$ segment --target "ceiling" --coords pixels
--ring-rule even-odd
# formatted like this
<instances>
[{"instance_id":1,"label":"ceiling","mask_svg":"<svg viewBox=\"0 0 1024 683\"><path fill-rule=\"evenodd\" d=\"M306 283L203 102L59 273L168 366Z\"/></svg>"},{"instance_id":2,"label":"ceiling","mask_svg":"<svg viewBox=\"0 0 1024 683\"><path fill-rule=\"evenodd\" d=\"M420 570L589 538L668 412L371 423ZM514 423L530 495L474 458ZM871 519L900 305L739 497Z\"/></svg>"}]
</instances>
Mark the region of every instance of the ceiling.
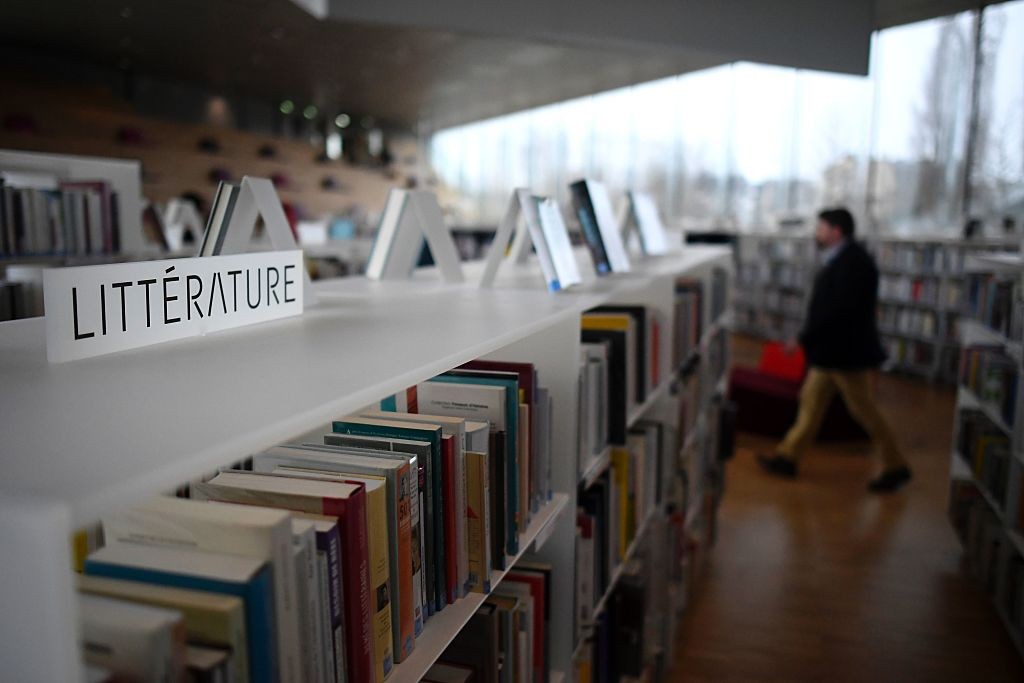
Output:
<instances>
[{"instance_id":1,"label":"ceiling","mask_svg":"<svg viewBox=\"0 0 1024 683\"><path fill-rule=\"evenodd\" d=\"M363 3L332 2L330 19L319 20L289 0L97 0L55 3L54 11L41 11L40 0L4 0L0 5L0 44L113 69L132 67L136 72L267 99L314 103L326 111L347 111L411 129L421 126L433 129L745 58L741 53L680 46L646 45L633 34L631 41L581 40L566 33L567 42L504 24L494 30L467 31L454 19L444 26L427 27L337 17L336 6L355 6ZM886 25L963 8L960 0L875 0L875 17ZM767 44L792 42L792 37L771 37ZM811 7L822 0L786 0ZM383 7L389 3L370 3L368 7ZM861 0L836 0L844 5ZM445 2L422 4L437 8Z\"/></svg>"}]
</instances>

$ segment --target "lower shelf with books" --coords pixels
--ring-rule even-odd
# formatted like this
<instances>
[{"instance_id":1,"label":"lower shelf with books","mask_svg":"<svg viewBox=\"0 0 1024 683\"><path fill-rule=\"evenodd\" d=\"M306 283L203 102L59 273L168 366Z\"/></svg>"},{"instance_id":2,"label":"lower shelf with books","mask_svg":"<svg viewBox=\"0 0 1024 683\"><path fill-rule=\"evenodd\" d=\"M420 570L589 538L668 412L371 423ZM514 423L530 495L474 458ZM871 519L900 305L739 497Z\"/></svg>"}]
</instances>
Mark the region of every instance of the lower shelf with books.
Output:
<instances>
[{"instance_id":1,"label":"lower shelf with books","mask_svg":"<svg viewBox=\"0 0 1024 683\"><path fill-rule=\"evenodd\" d=\"M595 605L591 615L595 619L604 612L605 608L619 581L625 572L630 561L635 557L649 530L655 517L660 512L656 510L647 517L638 529L635 537L626 552L617 568L613 572L610 578L605 592ZM577 645L574 654L574 659L587 640L584 637Z\"/></svg>"},{"instance_id":2,"label":"lower shelf with books","mask_svg":"<svg viewBox=\"0 0 1024 683\"><path fill-rule=\"evenodd\" d=\"M389 679L389 683L418 683L487 598L488 594L470 593L434 616L425 625L423 633L416 641L416 648L408 659L396 665ZM520 553L509 559L505 570L491 572L492 593L512 567L534 546L535 541L545 539L545 533L567 507L569 496L562 493L555 493L550 501L535 514L526 530L520 537Z\"/></svg>"}]
</instances>

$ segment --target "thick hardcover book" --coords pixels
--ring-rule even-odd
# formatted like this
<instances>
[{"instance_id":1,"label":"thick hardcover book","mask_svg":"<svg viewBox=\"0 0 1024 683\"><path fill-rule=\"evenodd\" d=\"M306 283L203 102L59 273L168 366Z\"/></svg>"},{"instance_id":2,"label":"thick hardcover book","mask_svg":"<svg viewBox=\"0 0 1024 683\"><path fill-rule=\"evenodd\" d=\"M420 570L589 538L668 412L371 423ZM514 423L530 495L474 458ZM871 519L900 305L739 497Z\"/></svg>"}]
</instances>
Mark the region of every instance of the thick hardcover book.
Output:
<instances>
[{"instance_id":1,"label":"thick hardcover book","mask_svg":"<svg viewBox=\"0 0 1024 683\"><path fill-rule=\"evenodd\" d=\"M444 502L442 472L442 429L440 425L425 423L419 424L372 418L350 416L332 423L333 433L423 441L431 444L430 486L432 497L428 510L429 525L433 527L433 535L428 541L434 548L428 547L428 556L432 555L433 562L430 570L434 575L434 582L429 588L431 600L435 611L442 609L447 602L444 571L445 563Z\"/></svg>"},{"instance_id":2,"label":"thick hardcover book","mask_svg":"<svg viewBox=\"0 0 1024 683\"><path fill-rule=\"evenodd\" d=\"M337 518L340 531L346 617L345 622L348 681L363 681L382 680L385 669L389 672L393 662L375 657L371 628L371 605L366 500L363 484L306 480L245 472L226 471L220 473L210 481L193 485L193 494L209 499L321 514Z\"/></svg>"},{"instance_id":3,"label":"thick hardcover book","mask_svg":"<svg viewBox=\"0 0 1024 683\"><path fill-rule=\"evenodd\" d=\"M145 546L128 543L113 543L93 553L85 562L84 571L88 575L240 597L244 603L249 659L250 680L257 682L279 681L276 659L274 605L272 571L270 564L248 557L188 549L154 546Z\"/></svg>"},{"instance_id":4,"label":"thick hardcover book","mask_svg":"<svg viewBox=\"0 0 1024 683\"><path fill-rule=\"evenodd\" d=\"M300 650L300 625L298 603L296 596L297 584L292 556L291 526L288 514L277 510L258 510L236 505L213 505L197 500L158 496L134 507L122 509L106 516L103 523L106 538L129 543L183 547L242 555L270 562L273 568L275 607L281 681L302 681L303 671Z\"/></svg>"},{"instance_id":5,"label":"thick hardcover book","mask_svg":"<svg viewBox=\"0 0 1024 683\"><path fill-rule=\"evenodd\" d=\"M588 180L580 180L570 185L574 209L581 226L585 241L591 253L598 276L613 272L629 272L630 264L606 189L601 183Z\"/></svg>"},{"instance_id":6,"label":"thick hardcover book","mask_svg":"<svg viewBox=\"0 0 1024 683\"><path fill-rule=\"evenodd\" d=\"M299 446L291 445L276 447L253 457L253 469L259 472L272 472L286 474L295 470L305 470L338 480L350 479L367 483L364 477L372 477L385 483L387 531L383 538L387 544L392 628L394 632L393 645L396 661L403 661L413 650L415 637L414 631L411 546L409 460L404 454L317 444ZM326 435L327 440L336 435Z\"/></svg>"},{"instance_id":7,"label":"thick hardcover book","mask_svg":"<svg viewBox=\"0 0 1024 683\"><path fill-rule=\"evenodd\" d=\"M430 461L431 446L428 442L376 437L366 437L332 433L324 436L324 443L335 447L365 449L375 457L383 457L382 452L390 452L407 460L409 467L409 506L413 623L415 636L419 637L430 610L430 602L427 598L428 573L427 568L426 537L430 536L431 530L427 523L426 515L428 507L424 500L432 500L428 497L429 487L424 483L430 478L427 474Z\"/></svg>"}]
</instances>

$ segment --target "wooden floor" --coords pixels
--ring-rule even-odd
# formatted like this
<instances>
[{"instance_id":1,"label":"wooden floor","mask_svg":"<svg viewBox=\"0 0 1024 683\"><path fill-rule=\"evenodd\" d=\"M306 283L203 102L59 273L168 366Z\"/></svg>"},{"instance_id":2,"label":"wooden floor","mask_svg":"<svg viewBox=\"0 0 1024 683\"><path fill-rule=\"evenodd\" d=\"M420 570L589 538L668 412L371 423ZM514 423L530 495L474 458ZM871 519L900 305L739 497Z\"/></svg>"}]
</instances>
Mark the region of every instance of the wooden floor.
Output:
<instances>
[{"instance_id":1,"label":"wooden floor","mask_svg":"<svg viewBox=\"0 0 1024 683\"><path fill-rule=\"evenodd\" d=\"M900 436L916 478L903 493L887 497L872 496L863 489L874 468L865 446L819 447L807 455L797 481L771 479L757 468L754 452L771 448L772 441L741 434L737 455L728 467L728 488L721 510L719 540L682 628L672 681L858 681L967 682L1024 681L1024 667L992 606L962 569L960 547L945 514L954 400L954 390L885 374L880 379L878 399ZM749 340L736 343L737 364L757 352Z\"/></svg>"}]
</instances>

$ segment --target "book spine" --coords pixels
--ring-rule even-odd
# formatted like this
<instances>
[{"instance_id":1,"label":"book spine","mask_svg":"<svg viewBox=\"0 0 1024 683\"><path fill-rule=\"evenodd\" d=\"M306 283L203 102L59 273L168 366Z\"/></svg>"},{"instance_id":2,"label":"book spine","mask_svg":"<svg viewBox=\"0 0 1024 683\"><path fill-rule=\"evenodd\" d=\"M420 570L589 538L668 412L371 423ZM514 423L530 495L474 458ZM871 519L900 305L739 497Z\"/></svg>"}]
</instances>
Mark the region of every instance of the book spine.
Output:
<instances>
[{"instance_id":1,"label":"book spine","mask_svg":"<svg viewBox=\"0 0 1024 683\"><path fill-rule=\"evenodd\" d=\"M505 462L504 446L506 442L504 432L492 432L490 442L491 446L490 451L491 456L490 467L490 507L494 524L494 529L492 533L492 565L494 569L501 570L506 568L507 544L507 508L505 500L507 493L505 482L507 469Z\"/></svg>"},{"instance_id":2,"label":"book spine","mask_svg":"<svg viewBox=\"0 0 1024 683\"><path fill-rule=\"evenodd\" d=\"M489 520L489 497L487 455L483 453L466 452L467 474L467 502L469 566L469 585L471 591L486 594L490 592L490 539L488 534Z\"/></svg>"},{"instance_id":3,"label":"book spine","mask_svg":"<svg viewBox=\"0 0 1024 683\"><path fill-rule=\"evenodd\" d=\"M373 650L373 640L371 634L371 602L369 582L369 557L367 539L367 523L365 491L361 489L346 500L325 500L323 513L337 517L342 528L340 534L341 544L342 572L344 587L346 672L351 683L374 681Z\"/></svg>"},{"instance_id":4,"label":"book spine","mask_svg":"<svg viewBox=\"0 0 1024 683\"><path fill-rule=\"evenodd\" d=\"M469 566L467 538L468 534L468 523L466 501L465 433L451 437L454 453L456 540L457 562L457 575L456 598L464 597L468 593L469 579Z\"/></svg>"},{"instance_id":5,"label":"book spine","mask_svg":"<svg viewBox=\"0 0 1024 683\"><path fill-rule=\"evenodd\" d=\"M290 522L284 521L274 528L271 535L271 554L274 570L278 646L280 653L281 679L285 681L301 682L303 678L303 668L300 653L301 648L300 639L301 618L296 593L299 579L296 575L293 555Z\"/></svg>"},{"instance_id":6,"label":"book spine","mask_svg":"<svg viewBox=\"0 0 1024 683\"><path fill-rule=\"evenodd\" d=\"M394 665L393 636L391 601L389 542L389 530L387 512L386 490L384 485L366 493L366 506L368 541L370 565L370 596L373 630L376 683L381 683L389 676Z\"/></svg>"},{"instance_id":7,"label":"book spine","mask_svg":"<svg viewBox=\"0 0 1024 683\"><path fill-rule=\"evenodd\" d=\"M444 595L448 604L452 604L459 597L457 585L458 579L457 560L458 556L456 527L458 515L456 508L456 478L454 445L452 437L448 437L443 440L442 452L443 458L444 503L444 527L445 557L441 572L444 577Z\"/></svg>"},{"instance_id":8,"label":"book spine","mask_svg":"<svg viewBox=\"0 0 1024 683\"><path fill-rule=\"evenodd\" d=\"M397 563L399 569L397 590L399 595L400 615L399 631L400 636L395 655L403 660L413 652L415 645L415 610L413 584L413 565L411 503L412 489L410 467L406 464L396 471L397 493L398 552Z\"/></svg>"},{"instance_id":9,"label":"book spine","mask_svg":"<svg viewBox=\"0 0 1024 683\"><path fill-rule=\"evenodd\" d=\"M427 522L428 511L430 507L427 499L426 492L429 488L425 465L421 464L418 467L418 498L420 524L419 529L420 564L419 568L420 586L420 600L422 623L426 623L432 613L432 604L430 599L431 573L431 557L428 552L429 542L432 537Z\"/></svg>"},{"instance_id":10,"label":"book spine","mask_svg":"<svg viewBox=\"0 0 1024 683\"><path fill-rule=\"evenodd\" d=\"M340 536L336 525L328 531L317 532L317 547L325 553L327 561L329 600L330 630L328 638L332 646L334 669L334 680L338 683L345 683L345 655L344 602L341 569L342 565Z\"/></svg>"},{"instance_id":11,"label":"book spine","mask_svg":"<svg viewBox=\"0 0 1024 683\"><path fill-rule=\"evenodd\" d=\"M424 618L423 613L423 596L422 571L423 553L421 525L420 517L422 508L420 501L421 495L419 488L419 464L415 467L410 467L408 471L409 492L411 571L411 578L414 636L418 637L422 631Z\"/></svg>"}]
</instances>

